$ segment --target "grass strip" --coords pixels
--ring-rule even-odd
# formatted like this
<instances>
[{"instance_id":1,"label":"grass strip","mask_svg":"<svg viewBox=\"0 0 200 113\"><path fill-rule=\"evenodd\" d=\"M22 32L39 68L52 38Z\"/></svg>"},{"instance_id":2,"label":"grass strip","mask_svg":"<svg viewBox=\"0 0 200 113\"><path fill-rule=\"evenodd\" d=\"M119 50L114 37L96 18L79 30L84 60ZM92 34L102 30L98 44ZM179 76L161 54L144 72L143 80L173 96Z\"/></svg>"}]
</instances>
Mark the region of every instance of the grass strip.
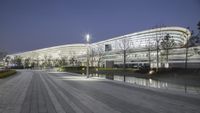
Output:
<instances>
[{"instance_id":1,"label":"grass strip","mask_svg":"<svg viewBox=\"0 0 200 113\"><path fill-rule=\"evenodd\" d=\"M8 77L15 74L16 72L17 74L16 70L3 70L5 71L0 71L0 78L3 78Z\"/></svg>"}]
</instances>

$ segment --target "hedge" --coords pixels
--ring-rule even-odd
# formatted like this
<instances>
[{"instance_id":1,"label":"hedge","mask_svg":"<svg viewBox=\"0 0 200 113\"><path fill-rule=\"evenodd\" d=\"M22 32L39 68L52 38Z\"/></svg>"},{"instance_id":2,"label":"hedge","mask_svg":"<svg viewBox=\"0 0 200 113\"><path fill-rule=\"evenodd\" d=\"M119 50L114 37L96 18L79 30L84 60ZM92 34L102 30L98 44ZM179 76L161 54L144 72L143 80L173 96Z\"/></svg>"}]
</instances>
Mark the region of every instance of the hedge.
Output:
<instances>
[{"instance_id":1,"label":"hedge","mask_svg":"<svg viewBox=\"0 0 200 113\"><path fill-rule=\"evenodd\" d=\"M16 72L16 70L3 70L5 71L0 71L0 78L4 78L15 74Z\"/></svg>"}]
</instances>

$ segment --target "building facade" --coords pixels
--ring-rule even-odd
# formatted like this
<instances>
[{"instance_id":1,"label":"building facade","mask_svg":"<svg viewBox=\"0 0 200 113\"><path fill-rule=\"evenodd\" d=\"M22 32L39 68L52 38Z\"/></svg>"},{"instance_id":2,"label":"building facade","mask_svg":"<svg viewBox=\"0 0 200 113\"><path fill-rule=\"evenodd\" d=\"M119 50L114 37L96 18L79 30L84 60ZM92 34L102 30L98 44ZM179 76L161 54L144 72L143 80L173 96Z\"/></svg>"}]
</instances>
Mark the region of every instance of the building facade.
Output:
<instances>
[{"instance_id":1,"label":"building facade","mask_svg":"<svg viewBox=\"0 0 200 113\"><path fill-rule=\"evenodd\" d=\"M185 28L179 27L162 27L129 34L121 36L98 42L92 43L89 46L89 52L90 58L89 62L90 66L95 66L108 67L109 62L112 64L111 67L120 67L123 63L125 58L127 67L150 66L151 68L164 67L168 68L169 67L182 67L185 62L186 56L186 51L188 54L187 56L188 66L192 68L200 66L200 47L198 46L188 48L188 51L187 51L186 46L187 48L187 42L191 36L191 34L189 30ZM80 65L82 66L86 65L87 49L86 44L69 44L65 45L57 46L46 48L30 51L14 54L8 55L10 61L17 56L21 56L22 60L29 59L33 62L37 62L42 65L47 59L53 64L57 60L65 59L68 63L65 65L72 66L76 66Z\"/></svg>"}]
</instances>

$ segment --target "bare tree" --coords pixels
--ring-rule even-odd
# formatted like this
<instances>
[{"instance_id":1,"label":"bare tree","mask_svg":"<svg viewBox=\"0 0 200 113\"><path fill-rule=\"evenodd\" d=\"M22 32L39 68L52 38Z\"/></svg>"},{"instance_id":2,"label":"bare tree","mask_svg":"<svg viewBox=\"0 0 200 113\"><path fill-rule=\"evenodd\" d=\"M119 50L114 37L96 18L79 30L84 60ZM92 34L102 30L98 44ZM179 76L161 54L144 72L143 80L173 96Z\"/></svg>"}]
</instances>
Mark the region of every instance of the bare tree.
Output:
<instances>
[{"instance_id":1,"label":"bare tree","mask_svg":"<svg viewBox=\"0 0 200 113\"><path fill-rule=\"evenodd\" d=\"M69 60L69 64L73 66L77 65L77 61L76 54L74 51L69 51L70 56Z\"/></svg>"},{"instance_id":2,"label":"bare tree","mask_svg":"<svg viewBox=\"0 0 200 113\"><path fill-rule=\"evenodd\" d=\"M98 69L100 66L100 62L101 64L104 54L105 56L105 51L103 47L99 45L97 48L97 54L96 52L97 56L97 63Z\"/></svg>"},{"instance_id":3,"label":"bare tree","mask_svg":"<svg viewBox=\"0 0 200 113\"><path fill-rule=\"evenodd\" d=\"M13 60L13 63L17 66L22 66L22 57L20 56L15 56Z\"/></svg>"},{"instance_id":4,"label":"bare tree","mask_svg":"<svg viewBox=\"0 0 200 113\"><path fill-rule=\"evenodd\" d=\"M159 28L159 30L160 31L156 32L155 42L154 49L156 49L156 72L158 72L159 68L160 59L159 54L161 49L160 48L161 45L160 45L163 34L161 27L167 27L164 25L158 25L160 26L155 26L155 28Z\"/></svg>"},{"instance_id":5,"label":"bare tree","mask_svg":"<svg viewBox=\"0 0 200 113\"><path fill-rule=\"evenodd\" d=\"M68 64L67 59L69 58L66 56L62 56L60 60L59 61L59 66L64 66Z\"/></svg>"},{"instance_id":6,"label":"bare tree","mask_svg":"<svg viewBox=\"0 0 200 113\"><path fill-rule=\"evenodd\" d=\"M53 56L49 55L47 61L47 67L52 67L52 57Z\"/></svg>"},{"instance_id":7,"label":"bare tree","mask_svg":"<svg viewBox=\"0 0 200 113\"><path fill-rule=\"evenodd\" d=\"M2 58L5 58L7 54L7 52L5 50L1 49L0 50L0 61L4 59Z\"/></svg>"},{"instance_id":8,"label":"bare tree","mask_svg":"<svg viewBox=\"0 0 200 113\"><path fill-rule=\"evenodd\" d=\"M193 48L194 54L196 55L200 55L200 49L198 48Z\"/></svg>"},{"instance_id":9,"label":"bare tree","mask_svg":"<svg viewBox=\"0 0 200 113\"><path fill-rule=\"evenodd\" d=\"M38 56L37 56L35 60L34 59L35 62L35 64L38 68L40 65L40 60Z\"/></svg>"},{"instance_id":10,"label":"bare tree","mask_svg":"<svg viewBox=\"0 0 200 113\"><path fill-rule=\"evenodd\" d=\"M43 64L43 68L47 66L47 61L48 63L47 59L48 61L48 56L46 55L44 55L43 61L42 66Z\"/></svg>"},{"instance_id":11,"label":"bare tree","mask_svg":"<svg viewBox=\"0 0 200 113\"><path fill-rule=\"evenodd\" d=\"M75 56L72 56L69 60L69 64L72 64L70 65L75 66L77 64L77 60Z\"/></svg>"},{"instance_id":12,"label":"bare tree","mask_svg":"<svg viewBox=\"0 0 200 113\"><path fill-rule=\"evenodd\" d=\"M52 62L52 56L48 55L50 56L44 55L44 59L43 66L46 67L51 67L52 65L51 60Z\"/></svg>"},{"instance_id":13,"label":"bare tree","mask_svg":"<svg viewBox=\"0 0 200 113\"><path fill-rule=\"evenodd\" d=\"M200 20L197 25L198 27L199 33L200 35Z\"/></svg>"},{"instance_id":14,"label":"bare tree","mask_svg":"<svg viewBox=\"0 0 200 113\"><path fill-rule=\"evenodd\" d=\"M123 53L123 70L127 69L126 68L126 62L128 54L127 55L129 48L130 50L130 39L129 41L128 37L124 37L124 38L120 40L119 47Z\"/></svg>"},{"instance_id":15,"label":"bare tree","mask_svg":"<svg viewBox=\"0 0 200 113\"><path fill-rule=\"evenodd\" d=\"M146 47L148 51L148 58L149 64L149 68L151 68L151 50L153 49L153 45L150 39L150 38L149 36L148 41Z\"/></svg>"},{"instance_id":16,"label":"bare tree","mask_svg":"<svg viewBox=\"0 0 200 113\"><path fill-rule=\"evenodd\" d=\"M123 59L123 69L125 72L126 68L126 64L128 53L128 52L130 49L130 39L127 37L125 37L121 39L119 43L119 47L121 50L119 51L122 51ZM126 76L124 73L123 78L124 83L126 81L126 77L124 76Z\"/></svg>"},{"instance_id":17,"label":"bare tree","mask_svg":"<svg viewBox=\"0 0 200 113\"><path fill-rule=\"evenodd\" d=\"M5 59L6 66L8 66L11 60L11 57L10 56L6 56Z\"/></svg>"},{"instance_id":18,"label":"bare tree","mask_svg":"<svg viewBox=\"0 0 200 113\"><path fill-rule=\"evenodd\" d=\"M168 64L169 57L168 59L169 54L169 50L174 48L175 47L175 43L173 38L171 38L173 37L168 34L166 34L162 40L161 43L162 50L163 48L165 52L164 54L166 57L166 61Z\"/></svg>"},{"instance_id":19,"label":"bare tree","mask_svg":"<svg viewBox=\"0 0 200 113\"><path fill-rule=\"evenodd\" d=\"M90 57L91 60L90 60L92 68L94 65L94 63L95 51L92 47L90 50L90 55L89 53Z\"/></svg>"},{"instance_id":20,"label":"bare tree","mask_svg":"<svg viewBox=\"0 0 200 113\"><path fill-rule=\"evenodd\" d=\"M31 62L30 61L31 59L30 58L26 58L24 61L24 67L27 68L30 66Z\"/></svg>"},{"instance_id":21,"label":"bare tree","mask_svg":"<svg viewBox=\"0 0 200 113\"><path fill-rule=\"evenodd\" d=\"M154 46L156 50L156 72L158 72L159 68L159 64L160 60L159 56L160 50L160 45L162 34L161 30L160 28L159 35L160 35L159 37L157 32L156 31L155 45Z\"/></svg>"},{"instance_id":22,"label":"bare tree","mask_svg":"<svg viewBox=\"0 0 200 113\"><path fill-rule=\"evenodd\" d=\"M61 54L61 52L57 55L59 55L59 59L57 59L57 65L60 66L64 66L68 65L69 61L68 56L64 55ZM75 54L71 51L69 52L72 57L73 55Z\"/></svg>"}]
</instances>

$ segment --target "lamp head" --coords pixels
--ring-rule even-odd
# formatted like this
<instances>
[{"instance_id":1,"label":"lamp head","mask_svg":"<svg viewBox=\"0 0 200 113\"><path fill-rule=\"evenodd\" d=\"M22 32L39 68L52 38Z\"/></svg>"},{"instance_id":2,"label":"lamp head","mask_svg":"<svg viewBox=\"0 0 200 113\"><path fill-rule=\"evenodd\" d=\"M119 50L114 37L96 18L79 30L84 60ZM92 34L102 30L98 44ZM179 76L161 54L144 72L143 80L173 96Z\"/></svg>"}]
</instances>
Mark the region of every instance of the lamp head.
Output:
<instances>
[{"instance_id":1,"label":"lamp head","mask_svg":"<svg viewBox=\"0 0 200 113\"><path fill-rule=\"evenodd\" d=\"M89 44L90 39L90 35L88 34L86 34L86 40Z\"/></svg>"}]
</instances>

